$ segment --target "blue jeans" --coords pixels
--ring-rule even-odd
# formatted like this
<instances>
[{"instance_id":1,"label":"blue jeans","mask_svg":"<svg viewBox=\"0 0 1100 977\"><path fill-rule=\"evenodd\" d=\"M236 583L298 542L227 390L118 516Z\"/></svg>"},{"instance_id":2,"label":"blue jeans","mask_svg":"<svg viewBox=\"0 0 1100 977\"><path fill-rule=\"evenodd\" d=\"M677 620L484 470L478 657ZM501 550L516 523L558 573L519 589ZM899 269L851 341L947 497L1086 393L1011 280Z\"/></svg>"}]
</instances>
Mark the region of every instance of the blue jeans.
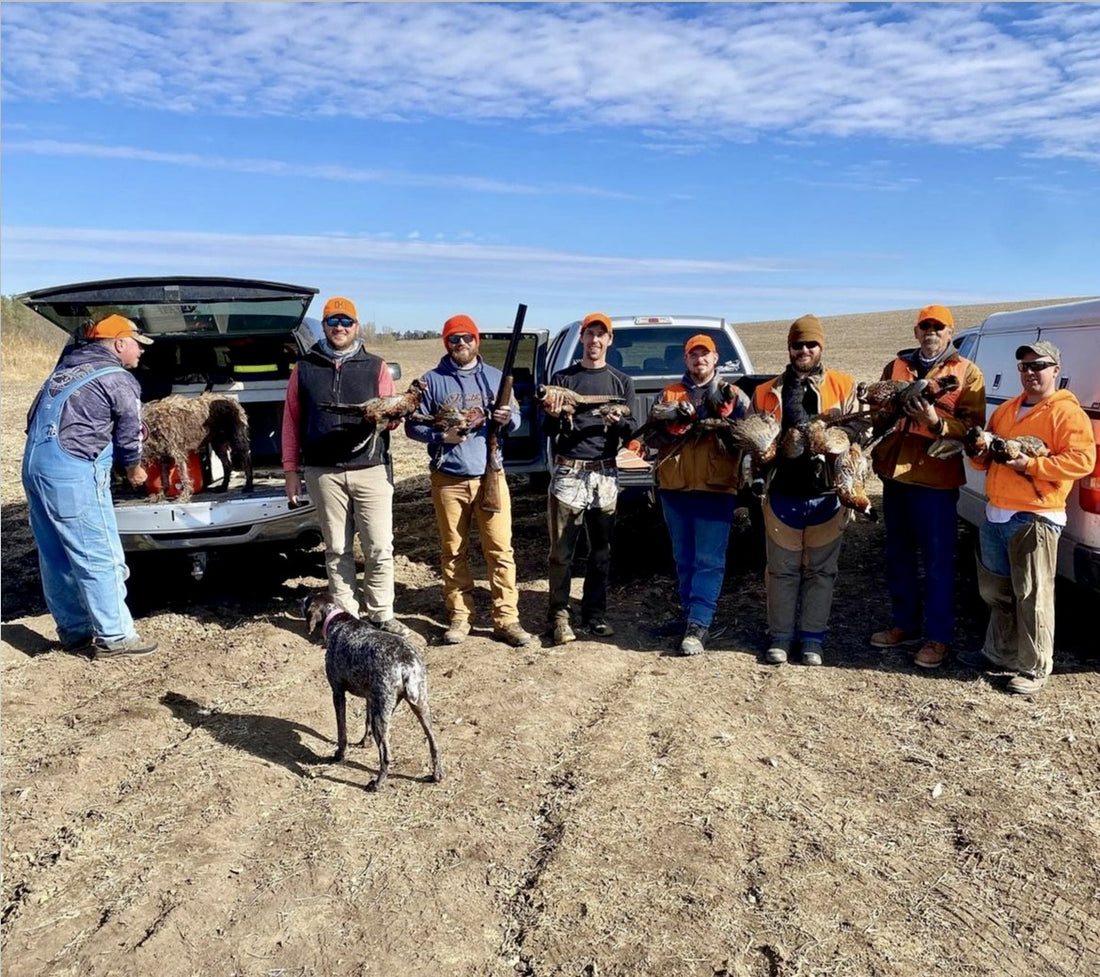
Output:
<instances>
[{"instance_id":1,"label":"blue jeans","mask_svg":"<svg viewBox=\"0 0 1100 977\"><path fill-rule=\"evenodd\" d=\"M737 499L731 493L699 491L661 490L659 494L666 524L669 530L678 579L681 608L686 621L708 627L712 623L724 578L726 551Z\"/></svg>"},{"instance_id":2,"label":"blue jeans","mask_svg":"<svg viewBox=\"0 0 1100 977\"><path fill-rule=\"evenodd\" d=\"M50 412L39 408L32 420L23 460L22 481L27 500L31 527L37 545L44 596L63 643L70 644L93 636L113 641L134 637L136 631L125 601L128 572L118 532L110 489L113 449L110 441L96 460L91 462L75 458L61 448Z\"/></svg>"},{"instance_id":3,"label":"blue jeans","mask_svg":"<svg viewBox=\"0 0 1100 977\"><path fill-rule=\"evenodd\" d=\"M954 582L957 541L957 513L958 489L938 489L883 478L883 504L885 535L886 580L892 604L892 625L912 634L922 634L926 640L950 644L954 634ZM919 577L923 566L923 587Z\"/></svg>"}]
</instances>

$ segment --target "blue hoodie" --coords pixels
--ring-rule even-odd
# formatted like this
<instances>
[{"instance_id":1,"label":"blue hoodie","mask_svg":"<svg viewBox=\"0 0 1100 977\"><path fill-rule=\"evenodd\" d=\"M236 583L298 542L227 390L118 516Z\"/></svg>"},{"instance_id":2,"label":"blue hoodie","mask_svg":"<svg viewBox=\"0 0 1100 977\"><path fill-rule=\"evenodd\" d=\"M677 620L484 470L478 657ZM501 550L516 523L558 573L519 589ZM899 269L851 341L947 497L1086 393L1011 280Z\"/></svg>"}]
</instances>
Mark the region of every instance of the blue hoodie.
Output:
<instances>
[{"instance_id":1,"label":"blue hoodie","mask_svg":"<svg viewBox=\"0 0 1100 977\"><path fill-rule=\"evenodd\" d=\"M436 368L425 374L422 380L426 387L421 399L420 415L433 415L443 406L453 406L461 411L480 406L489 415L502 378L501 371L485 363L479 356L473 370L461 371L446 354ZM462 443L451 445L443 443L444 432L430 423L408 419L405 425L405 433L410 438L427 444L432 468L453 476L466 478L482 476L486 469L488 424L484 424L471 432ZM501 434L515 432L522 423L518 407L513 397L511 420Z\"/></svg>"}]
</instances>

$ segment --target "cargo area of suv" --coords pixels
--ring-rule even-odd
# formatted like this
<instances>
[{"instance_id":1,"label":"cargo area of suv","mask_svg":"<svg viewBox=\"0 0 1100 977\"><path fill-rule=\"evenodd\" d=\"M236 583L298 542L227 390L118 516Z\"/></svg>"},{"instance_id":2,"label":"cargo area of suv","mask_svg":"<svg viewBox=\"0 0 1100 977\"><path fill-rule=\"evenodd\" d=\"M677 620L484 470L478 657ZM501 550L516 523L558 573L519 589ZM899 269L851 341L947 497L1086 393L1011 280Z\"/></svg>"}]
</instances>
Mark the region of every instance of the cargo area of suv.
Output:
<instances>
[{"instance_id":1,"label":"cargo area of suv","mask_svg":"<svg viewBox=\"0 0 1100 977\"><path fill-rule=\"evenodd\" d=\"M135 372L145 402L175 394L193 397L208 390L239 399L249 420L251 448L256 477L253 492L243 492L243 477L235 471L227 492L201 491L184 505L174 501L152 502L144 490L133 490L121 478L115 488L115 504L122 544L127 551L188 550L198 554L212 547L258 542L313 545L317 539L315 511L311 503L292 510L287 504L281 467L280 436L287 380L299 354L317 338L320 326L305 319L316 288L247 279L177 277L116 279L46 288L16 296L22 303L79 340L86 325L114 312L126 316L153 339ZM218 481L222 474L216 457L201 457L204 484Z\"/></svg>"}]
</instances>

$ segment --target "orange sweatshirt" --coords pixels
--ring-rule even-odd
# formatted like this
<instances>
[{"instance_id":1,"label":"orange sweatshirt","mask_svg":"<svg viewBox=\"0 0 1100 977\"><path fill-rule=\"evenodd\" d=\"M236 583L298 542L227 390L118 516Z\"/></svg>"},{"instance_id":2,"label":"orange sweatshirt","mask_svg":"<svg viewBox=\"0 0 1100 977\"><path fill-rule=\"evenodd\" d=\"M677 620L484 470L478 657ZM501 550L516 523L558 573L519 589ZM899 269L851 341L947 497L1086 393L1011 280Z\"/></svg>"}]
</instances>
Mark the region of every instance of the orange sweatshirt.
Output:
<instances>
[{"instance_id":1,"label":"orange sweatshirt","mask_svg":"<svg viewBox=\"0 0 1100 977\"><path fill-rule=\"evenodd\" d=\"M988 431L1005 439L1028 434L1040 438L1052 452L1049 457L1030 459L1025 474L990 460L988 453L970 461L974 468L987 471L986 496L994 506L1008 510L1038 512L1047 510L1062 511L1074 482L1091 473L1096 463L1096 447L1090 421L1074 395L1069 390L1058 390L1031 408L1017 421L1025 394L1001 405L989 420Z\"/></svg>"}]
</instances>

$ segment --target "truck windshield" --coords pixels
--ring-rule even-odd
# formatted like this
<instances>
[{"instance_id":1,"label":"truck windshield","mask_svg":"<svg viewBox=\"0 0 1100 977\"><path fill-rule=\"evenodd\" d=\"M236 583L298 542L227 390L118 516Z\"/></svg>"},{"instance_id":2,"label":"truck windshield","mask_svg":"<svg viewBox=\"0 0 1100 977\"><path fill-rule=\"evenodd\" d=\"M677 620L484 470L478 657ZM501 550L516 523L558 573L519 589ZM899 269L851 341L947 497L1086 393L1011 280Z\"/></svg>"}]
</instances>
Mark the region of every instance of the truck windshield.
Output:
<instances>
[{"instance_id":1,"label":"truck windshield","mask_svg":"<svg viewBox=\"0 0 1100 977\"><path fill-rule=\"evenodd\" d=\"M710 337L715 343L719 356L719 370L726 372L742 371L741 361L727 335L720 330L699 329L687 332L683 326L658 328L647 327L643 329L617 329L607 356L608 364L632 376L678 376L684 373L684 343L692 335L701 333ZM570 357L574 362L583 356L579 340Z\"/></svg>"}]
</instances>

